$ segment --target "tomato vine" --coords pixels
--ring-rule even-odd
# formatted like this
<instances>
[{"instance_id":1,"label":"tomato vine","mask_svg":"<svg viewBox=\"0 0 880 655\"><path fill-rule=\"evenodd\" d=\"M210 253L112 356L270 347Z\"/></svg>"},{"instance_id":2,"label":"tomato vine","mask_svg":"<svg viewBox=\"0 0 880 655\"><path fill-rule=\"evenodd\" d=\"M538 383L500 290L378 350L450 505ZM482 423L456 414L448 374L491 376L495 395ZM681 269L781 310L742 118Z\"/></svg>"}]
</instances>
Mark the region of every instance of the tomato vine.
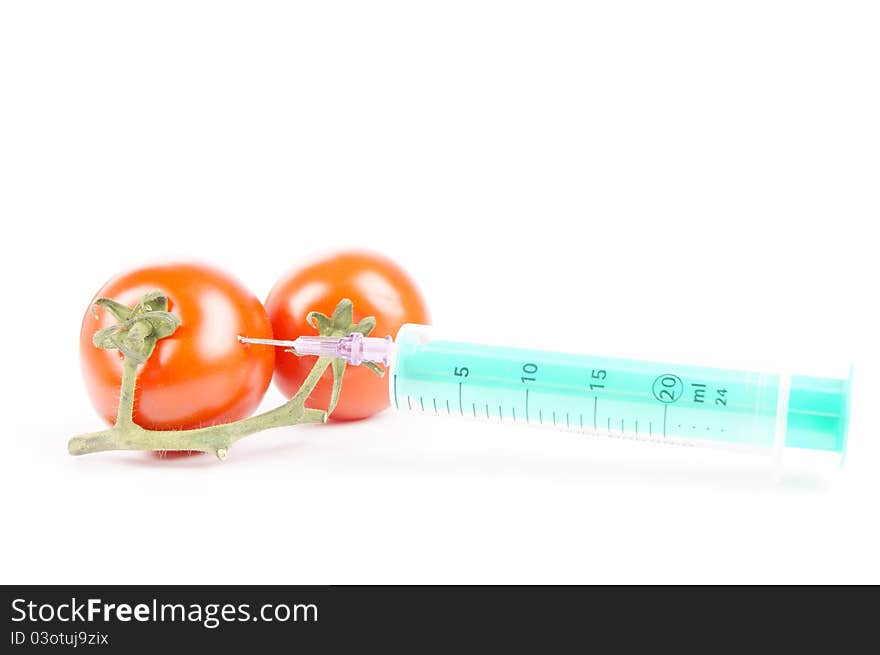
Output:
<instances>
[{"instance_id":1,"label":"tomato vine","mask_svg":"<svg viewBox=\"0 0 880 655\"><path fill-rule=\"evenodd\" d=\"M103 309L113 315L120 323L97 331L93 337L94 347L120 350L124 362L116 424L107 429L73 437L67 445L71 456L114 450L163 451L172 450L197 451L213 454L222 461L226 459L233 443L246 436L272 428L302 424L325 423L337 403L346 366L345 360L326 357L318 358L296 394L285 403L269 411L233 422L201 428L181 430L153 430L140 427L133 421L133 408L139 367L151 356L159 340L172 336L179 325L179 319L168 310L167 296L159 290L143 296L133 309L106 297L99 299L93 305L93 311ZM370 316L354 324L352 302L343 298L330 317L312 311L308 317L309 323L316 327L321 336L346 336L354 331L368 336L375 326L375 320ZM327 367L332 367L333 385L330 403L327 410L306 407L305 404ZM385 370L374 368L376 374L383 375Z\"/></svg>"}]
</instances>

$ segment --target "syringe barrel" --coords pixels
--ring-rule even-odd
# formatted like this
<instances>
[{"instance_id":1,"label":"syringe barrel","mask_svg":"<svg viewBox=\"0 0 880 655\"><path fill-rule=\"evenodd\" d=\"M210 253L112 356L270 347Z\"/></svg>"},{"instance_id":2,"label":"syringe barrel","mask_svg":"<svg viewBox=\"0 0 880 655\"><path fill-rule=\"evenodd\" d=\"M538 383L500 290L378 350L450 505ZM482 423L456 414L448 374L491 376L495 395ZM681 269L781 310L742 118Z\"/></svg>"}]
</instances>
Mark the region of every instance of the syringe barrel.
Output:
<instances>
[{"instance_id":1,"label":"syringe barrel","mask_svg":"<svg viewBox=\"0 0 880 655\"><path fill-rule=\"evenodd\" d=\"M399 410L442 415L467 416L686 445L708 445L765 451L790 447L844 453L850 398L850 379L733 370L468 343L438 338L431 327L405 324L398 333L389 378L391 405Z\"/></svg>"}]
</instances>

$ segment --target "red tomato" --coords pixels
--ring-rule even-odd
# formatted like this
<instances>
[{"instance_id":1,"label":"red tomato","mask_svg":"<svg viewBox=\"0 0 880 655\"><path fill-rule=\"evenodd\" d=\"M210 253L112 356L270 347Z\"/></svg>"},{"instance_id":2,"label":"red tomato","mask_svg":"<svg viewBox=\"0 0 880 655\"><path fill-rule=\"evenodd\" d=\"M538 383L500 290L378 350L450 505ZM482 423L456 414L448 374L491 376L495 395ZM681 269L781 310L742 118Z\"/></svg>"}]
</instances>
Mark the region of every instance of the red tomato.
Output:
<instances>
[{"instance_id":1,"label":"red tomato","mask_svg":"<svg viewBox=\"0 0 880 655\"><path fill-rule=\"evenodd\" d=\"M367 316L375 316L376 326L370 336L394 336L404 323L428 323L430 319L424 299L413 281L402 268L388 258L371 252L354 251L328 255L289 272L278 281L267 298L266 305L276 339L293 339L299 336L316 334L315 328L307 323L306 316L311 311L318 311L330 316L340 299L349 298L353 303L354 323ZM388 382L363 366L347 366L338 404L331 417L338 420L354 420L368 417L389 406ZM296 393L317 359L313 356L299 357L277 348L275 366L275 382L288 399ZM328 407L332 385L332 371L328 369L310 397L310 406L320 408Z\"/></svg>"},{"instance_id":2,"label":"red tomato","mask_svg":"<svg viewBox=\"0 0 880 655\"><path fill-rule=\"evenodd\" d=\"M101 288L94 298L107 297L129 306L137 304L145 293L160 290L168 296L170 311L180 319L180 325L172 335L160 340L148 361L140 367L136 388L134 422L149 429L186 429L239 420L253 413L266 391L273 372L273 354L268 348L240 344L237 335L272 338L272 331L266 312L257 298L232 276L218 269L199 263L166 263L138 268L115 277ZM92 337L96 330L119 322L104 309L98 309L98 318L87 309L81 328L80 347L82 367L88 392L97 411L109 423L115 422L122 371L122 355L116 350L100 349L93 345Z\"/></svg>"}]
</instances>

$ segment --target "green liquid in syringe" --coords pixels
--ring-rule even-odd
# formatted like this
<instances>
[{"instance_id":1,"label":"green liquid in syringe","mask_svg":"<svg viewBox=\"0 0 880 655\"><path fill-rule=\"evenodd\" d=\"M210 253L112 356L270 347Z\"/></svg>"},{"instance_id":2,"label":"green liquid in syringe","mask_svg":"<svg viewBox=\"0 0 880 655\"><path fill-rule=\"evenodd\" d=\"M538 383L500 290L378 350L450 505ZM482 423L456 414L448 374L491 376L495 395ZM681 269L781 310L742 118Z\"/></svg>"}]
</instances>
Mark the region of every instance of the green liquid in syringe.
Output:
<instances>
[{"instance_id":1,"label":"green liquid in syringe","mask_svg":"<svg viewBox=\"0 0 880 655\"><path fill-rule=\"evenodd\" d=\"M777 414L783 412L783 445L841 452L844 444L849 383L845 379L792 376L783 389L781 375L504 347L418 338L405 327L396 340L398 352L390 383L393 404L398 410L511 422L662 442L767 449L777 445L780 424ZM788 402L780 404L780 392Z\"/></svg>"}]
</instances>

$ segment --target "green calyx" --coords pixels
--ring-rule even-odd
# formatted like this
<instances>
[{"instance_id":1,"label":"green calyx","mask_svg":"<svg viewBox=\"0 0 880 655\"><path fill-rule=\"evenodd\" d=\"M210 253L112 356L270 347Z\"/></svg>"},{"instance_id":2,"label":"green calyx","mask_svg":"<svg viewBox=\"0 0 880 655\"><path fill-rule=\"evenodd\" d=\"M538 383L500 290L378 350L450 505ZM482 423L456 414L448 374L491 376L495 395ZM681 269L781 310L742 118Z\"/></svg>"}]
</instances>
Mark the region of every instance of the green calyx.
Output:
<instances>
[{"instance_id":1,"label":"green calyx","mask_svg":"<svg viewBox=\"0 0 880 655\"><path fill-rule=\"evenodd\" d=\"M306 318L307 322L318 330L320 336L333 337L344 337L356 332L368 337L373 330L376 324L375 318L371 316L365 318L353 325L353 303L347 297L339 302L331 317L315 311L309 313ZM341 390L343 375L347 364L346 360L339 358L334 358L331 364L334 379L328 411L328 415L336 408ZM378 365L371 362L365 362L363 365L380 377L384 376L384 369Z\"/></svg>"},{"instance_id":2,"label":"green calyx","mask_svg":"<svg viewBox=\"0 0 880 655\"><path fill-rule=\"evenodd\" d=\"M142 364L150 357L158 341L173 334L181 323L176 316L168 311L168 300L166 295L159 290L145 295L135 307L130 308L109 298L100 298L93 303L92 310L96 316L98 307L104 308L120 322L115 325L99 330L93 335L93 342L96 347L108 349L118 349L127 358L137 364Z\"/></svg>"}]
</instances>

